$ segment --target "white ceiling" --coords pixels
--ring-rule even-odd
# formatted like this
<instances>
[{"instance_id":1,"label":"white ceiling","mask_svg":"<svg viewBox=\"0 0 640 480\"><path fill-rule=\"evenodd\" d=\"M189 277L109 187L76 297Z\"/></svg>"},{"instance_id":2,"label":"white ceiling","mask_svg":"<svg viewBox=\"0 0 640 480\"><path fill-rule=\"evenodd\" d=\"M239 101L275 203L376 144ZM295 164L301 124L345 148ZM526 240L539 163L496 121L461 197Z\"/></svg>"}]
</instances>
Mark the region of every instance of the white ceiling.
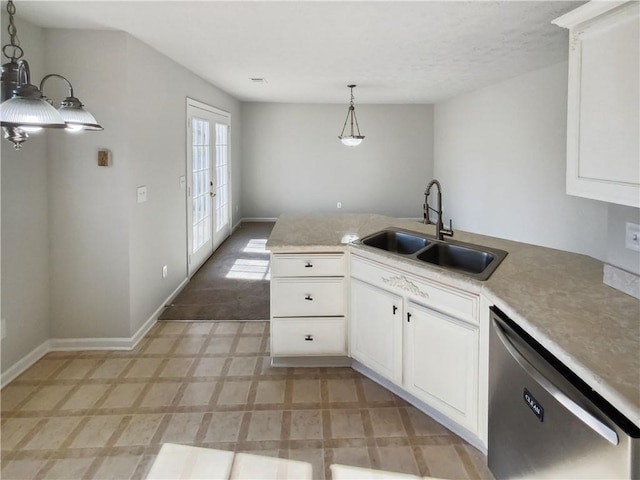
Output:
<instances>
[{"instance_id":1,"label":"white ceiling","mask_svg":"<svg viewBox=\"0 0 640 480\"><path fill-rule=\"evenodd\" d=\"M359 84L354 93L357 103L432 103L567 59L568 31L550 24L551 20L585 2L557 1L412 1L192 1L16 1L17 17L44 27L88 29L110 29L126 31L242 101L309 103L348 103L348 83ZM266 77L267 84L253 84L250 77Z\"/></svg>"}]
</instances>

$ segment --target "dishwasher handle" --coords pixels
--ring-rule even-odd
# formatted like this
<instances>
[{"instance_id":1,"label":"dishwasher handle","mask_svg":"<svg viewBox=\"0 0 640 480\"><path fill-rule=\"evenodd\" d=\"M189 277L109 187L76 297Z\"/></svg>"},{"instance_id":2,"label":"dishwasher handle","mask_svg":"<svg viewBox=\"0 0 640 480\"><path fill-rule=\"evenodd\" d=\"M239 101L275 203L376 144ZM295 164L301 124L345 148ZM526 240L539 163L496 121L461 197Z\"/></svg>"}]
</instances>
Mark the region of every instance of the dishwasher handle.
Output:
<instances>
[{"instance_id":1,"label":"dishwasher handle","mask_svg":"<svg viewBox=\"0 0 640 480\"><path fill-rule=\"evenodd\" d=\"M502 322L499 318L493 317L493 326L498 337L506 349L522 368L544 389L576 417L608 441L614 445L619 445L619 439L617 433L598 419L588 412L565 394L551 381L547 378L533 365L523 356L504 333L501 328L509 329L508 325Z\"/></svg>"}]
</instances>

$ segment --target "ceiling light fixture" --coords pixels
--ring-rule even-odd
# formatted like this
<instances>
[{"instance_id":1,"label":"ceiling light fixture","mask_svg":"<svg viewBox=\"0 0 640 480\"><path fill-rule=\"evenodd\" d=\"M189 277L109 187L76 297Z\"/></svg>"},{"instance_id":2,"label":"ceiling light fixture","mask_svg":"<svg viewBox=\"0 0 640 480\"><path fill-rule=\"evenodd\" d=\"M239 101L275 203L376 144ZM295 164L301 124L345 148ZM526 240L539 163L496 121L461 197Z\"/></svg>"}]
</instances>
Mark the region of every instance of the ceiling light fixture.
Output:
<instances>
[{"instance_id":1,"label":"ceiling light fixture","mask_svg":"<svg viewBox=\"0 0 640 480\"><path fill-rule=\"evenodd\" d=\"M344 145L351 146L356 146L360 144L365 137L360 132L355 112L353 89L357 86L354 84L346 86L351 90L349 108L341 134L338 137ZM350 130L349 135L345 135L345 131L348 121L350 124ZM354 131L354 123L357 134L357 136Z\"/></svg>"},{"instance_id":2,"label":"ceiling light fixture","mask_svg":"<svg viewBox=\"0 0 640 480\"><path fill-rule=\"evenodd\" d=\"M92 130L103 130L103 128L88 111L84 110L83 105L74 95L73 88L69 80L58 74L48 74L42 80L39 88L31 84L30 71L28 61L20 59L25 54L19 43L14 18L16 10L12 0L7 2L7 12L9 16L9 23L8 30L10 38L10 43L3 46L2 52L10 61L2 65L1 82L2 86L0 110L0 121L6 139L13 143L17 151L29 137L28 133L39 131L43 128L65 128L69 131ZM59 78L65 81L69 88L69 96L61 102L59 109L54 108L51 100L44 96L43 89L47 80L54 77Z\"/></svg>"}]
</instances>

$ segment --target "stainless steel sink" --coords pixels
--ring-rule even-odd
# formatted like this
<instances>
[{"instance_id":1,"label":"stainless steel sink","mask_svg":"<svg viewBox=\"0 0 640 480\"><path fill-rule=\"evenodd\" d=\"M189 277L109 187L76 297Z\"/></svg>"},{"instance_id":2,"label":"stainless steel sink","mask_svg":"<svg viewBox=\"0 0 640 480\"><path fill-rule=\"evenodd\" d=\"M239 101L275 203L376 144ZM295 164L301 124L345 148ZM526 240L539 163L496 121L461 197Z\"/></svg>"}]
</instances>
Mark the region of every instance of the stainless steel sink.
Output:
<instances>
[{"instance_id":1,"label":"stainless steel sink","mask_svg":"<svg viewBox=\"0 0 640 480\"><path fill-rule=\"evenodd\" d=\"M417 259L436 265L472 274L482 274L491 264L497 258L494 254L487 252L449 243L439 243L417 255Z\"/></svg>"},{"instance_id":2,"label":"stainless steel sink","mask_svg":"<svg viewBox=\"0 0 640 480\"><path fill-rule=\"evenodd\" d=\"M409 259L430 264L448 270L474 277L479 280L487 280L508 254L508 252L483 246L455 241L454 240L440 241L425 234L394 229L387 229L368 236L357 242L367 246L387 251Z\"/></svg>"},{"instance_id":3,"label":"stainless steel sink","mask_svg":"<svg viewBox=\"0 0 640 480\"><path fill-rule=\"evenodd\" d=\"M412 254L422 249L431 243L431 240L424 237L397 230L384 230L367 237L362 240L363 244L376 248L395 253L406 254Z\"/></svg>"}]
</instances>

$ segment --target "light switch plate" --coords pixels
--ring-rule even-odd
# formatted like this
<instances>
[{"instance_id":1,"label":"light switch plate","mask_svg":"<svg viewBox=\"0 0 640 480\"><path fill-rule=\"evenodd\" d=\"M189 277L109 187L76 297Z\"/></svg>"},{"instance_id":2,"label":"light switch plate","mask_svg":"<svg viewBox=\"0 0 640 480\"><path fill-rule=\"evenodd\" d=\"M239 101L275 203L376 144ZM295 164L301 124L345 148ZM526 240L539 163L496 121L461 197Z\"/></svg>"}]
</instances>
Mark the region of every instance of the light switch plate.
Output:
<instances>
[{"instance_id":1,"label":"light switch plate","mask_svg":"<svg viewBox=\"0 0 640 480\"><path fill-rule=\"evenodd\" d=\"M640 225L628 222L626 223L625 238L625 248L636 251L640 251Z\"/></svg>"},{"instance_id":2,"label":"light switch plate","mask_svg":"<svg viewBox=\"0 0 640 480\"><path fill-rule=\"evenodd\" d=\"M147 201L147 187L145 186L138 186L136 192L137 190L137 203L142 203Z\"/></svg>"}]
</instances>

